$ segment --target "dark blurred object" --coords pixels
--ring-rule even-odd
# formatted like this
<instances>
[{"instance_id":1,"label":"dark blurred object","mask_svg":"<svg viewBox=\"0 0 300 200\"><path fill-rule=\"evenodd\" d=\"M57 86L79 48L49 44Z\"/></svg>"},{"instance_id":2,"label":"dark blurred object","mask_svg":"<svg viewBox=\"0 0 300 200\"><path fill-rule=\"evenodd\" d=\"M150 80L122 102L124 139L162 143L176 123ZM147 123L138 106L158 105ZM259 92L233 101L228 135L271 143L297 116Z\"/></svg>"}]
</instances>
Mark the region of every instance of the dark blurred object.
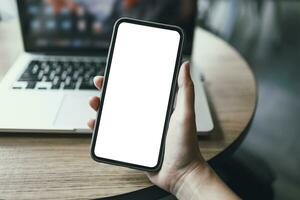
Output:
<instances>
[{"instance_id":1,"label":"dark blurred object","mask_svg":"<svg viewBox=\"0 0 300 200\"><path fill-rule=\"evenodd\" d=\"M199 0L198 7L198 25L212 32L226 40L234 46L245 56L249 59L254 59L249 55L254 56L252 52L256 52L256 55L262 56L275 48L285 47L289 45L299 49L300 41L300 2L296 0ZM267 52L262 52L265 48L269 48ZM260 50L259 53L255 51Z\"/></svg>"},{"instance_id":2,"label":"dark blurred object","mask_svg":"<svg viewBox=\"0 0 300 200\"><path fill-rule=\"evenodd\" d=\"M260 199L273 199L274 195L271 184L274 180L273 174L269 166L262 160L257 157L244 152L243 156L247 156L247 160L249 161L247 165L239 160L233 157L228 156L226 159L218 160L218 162L210 162L211 166L216 172L238 196L245 200ZM257 170L257 166L259 166L260 170Z\"/></svg>"},{"instance_id":3,"label":"dark blurred object","mask_svg":"<svg viewBox=\"0 0 300 200\"><path fill-rule=\"evenodd\" d=\"M300 67L300 1L293 0L199 0L199 15L197 24L223 38L236 48L247 59L255 74L258 85L258 101L257 110L252 124L244 141L233 156L223 157L224 162L214 163L214 167L229 185L244 199L253 199L255 191L259 196L254 199L300 199L300 176L299 172L300 162L299 152L300 147L298 143L300 126L299 122L300 114L300 106L299 102L300 94ZM253 189L256 181L260 188Z\"/></svg>"},{"instance_id":4,"label":"dark blurred object","mask_svg":"<svg viewBox=\"0 0 300 200\"><path fill-rule=\"evenodd\" d=\"M91 54L107 53L114 23L121 17L129 17L138 19L170 24L181 26L185 33L185 44L183 50L185 54L189 55L191 51L192 45L193 33L197 9L196 0L162 0L158 1L154 0L105 0L101 1L97 0L47 0L43 1L37 0L18 0L20 17L25 44L26 50L35 51L43 51L49 53L57 53L58 51L72 53L77 53L88 52Z\"/></svg>"}]
</instances>

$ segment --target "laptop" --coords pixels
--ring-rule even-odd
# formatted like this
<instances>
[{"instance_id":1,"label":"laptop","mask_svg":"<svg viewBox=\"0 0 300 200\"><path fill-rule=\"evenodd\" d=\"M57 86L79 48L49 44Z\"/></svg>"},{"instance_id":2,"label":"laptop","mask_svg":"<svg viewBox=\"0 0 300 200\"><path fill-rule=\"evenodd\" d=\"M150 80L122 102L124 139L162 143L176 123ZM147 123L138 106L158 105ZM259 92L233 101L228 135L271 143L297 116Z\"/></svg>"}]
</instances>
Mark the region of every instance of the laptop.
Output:
<instances>
[{"instance_id":1,"label":"laptop","mask_svg":"<svg viewBox=\"0 0 300 200\"><path fill-rule=\"evenodd\" d=\"M93 77L97 75L104 75L106 63L106 56L108 51L110 39L114 22L122 16L177 25L183 28L186 37L183 52L185 57L189 58L191 54L196 13L196 2L191 0L174 3L174 0L149 1L124 0L16 0L24 48L24 51L18 58L5 76L0 85L0 132L76 133L91 133L86 124L88 118L95 118L96 114L88 105L89 97L100 94L93 85ZM213 127L212 121L199 72L193 74L196 89L197 129L200 134L210 131ZM185 2L187 10L183 10L180 5Z\"/></svg>"}]
</instances>

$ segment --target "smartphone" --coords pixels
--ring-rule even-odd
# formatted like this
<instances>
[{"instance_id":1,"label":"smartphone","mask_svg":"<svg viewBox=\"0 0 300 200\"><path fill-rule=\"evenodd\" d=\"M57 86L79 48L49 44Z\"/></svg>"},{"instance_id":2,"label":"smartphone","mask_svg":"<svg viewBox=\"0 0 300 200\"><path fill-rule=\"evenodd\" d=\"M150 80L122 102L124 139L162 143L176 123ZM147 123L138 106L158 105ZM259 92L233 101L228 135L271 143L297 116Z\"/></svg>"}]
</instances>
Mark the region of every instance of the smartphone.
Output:
<instances>
[{"instance_id":1,"label":"smartphone","mask_svg":"<svg viewBox=\"0 0 300 200\"><path fill-rule=\"evenodd\" d=\"M160 169L162 163L164 148L164 143L170 117L172 111L177 83L177 79L184 37L182 29L176 26L162 24L126 18L121 18L115 24L109 50L101 97L101 101L98 112L94 128L91 146L91 155L94 160L105 163L128 167L145 171L156 171Z\"/></svg>"}]
</instances>

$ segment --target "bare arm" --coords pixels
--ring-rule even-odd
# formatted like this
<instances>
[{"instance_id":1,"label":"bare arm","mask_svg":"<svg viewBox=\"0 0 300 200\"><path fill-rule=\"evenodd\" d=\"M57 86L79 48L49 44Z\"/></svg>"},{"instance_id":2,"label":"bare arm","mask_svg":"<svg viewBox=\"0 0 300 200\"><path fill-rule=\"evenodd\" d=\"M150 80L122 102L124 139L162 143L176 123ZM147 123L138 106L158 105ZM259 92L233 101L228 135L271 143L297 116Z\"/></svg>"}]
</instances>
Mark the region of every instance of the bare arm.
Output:
<instances>
[{"instance_id":1,"label":"bare arm","mask_svg":"<svg viewBox=\"0 0 300 200\"><path fill-rule=\"evenodd\" d=\"M241 199L235 195L219 178L214 172L213 170L208 167L203 168L199 165L194 168L194 169L190 171L184 176L180 179L178 181L171 192L180 200L195 200L193 199L202 200L200 199L207 200L205 199L215 200L219 199L226 200L230 200Z\"/></svg>"}]
</instances>

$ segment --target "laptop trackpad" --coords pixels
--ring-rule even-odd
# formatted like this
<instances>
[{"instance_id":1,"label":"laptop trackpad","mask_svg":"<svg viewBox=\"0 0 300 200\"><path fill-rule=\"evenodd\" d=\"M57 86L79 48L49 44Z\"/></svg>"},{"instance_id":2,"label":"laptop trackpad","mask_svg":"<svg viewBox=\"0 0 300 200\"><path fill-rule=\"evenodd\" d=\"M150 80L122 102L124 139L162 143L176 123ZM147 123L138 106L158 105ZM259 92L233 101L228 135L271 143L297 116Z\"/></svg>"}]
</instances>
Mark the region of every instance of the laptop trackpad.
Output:
<instances>
[{"instance_id":1,"label":"laptop trackpad","mask_svg":"<svg viewBox=\"0 0 300 200\"><path fill-rule=\"evenodd\" d=\"M96 116L96 112L91 109L88 105L88 100L91 95L73 94L68 94L66 95L65 95L54 124L57 127L62 127L74 129L87 129L87 120L91 118L95 118Z\"/></svg>"},{"instance_id":2,"label":"laptop trackpad","mask_svg":"<svg viewBox=\"0 0 300 200\"><path fill-rule=\"evenodd\" d=\"M0 122L0 127L3 129L42 129L50 129L57 113L57 109L61 102L63 95L40 92L18 91L20 90L7 93L2 93L1 96L0 113L1 111Z\"/></svg>"}]
</instances>

